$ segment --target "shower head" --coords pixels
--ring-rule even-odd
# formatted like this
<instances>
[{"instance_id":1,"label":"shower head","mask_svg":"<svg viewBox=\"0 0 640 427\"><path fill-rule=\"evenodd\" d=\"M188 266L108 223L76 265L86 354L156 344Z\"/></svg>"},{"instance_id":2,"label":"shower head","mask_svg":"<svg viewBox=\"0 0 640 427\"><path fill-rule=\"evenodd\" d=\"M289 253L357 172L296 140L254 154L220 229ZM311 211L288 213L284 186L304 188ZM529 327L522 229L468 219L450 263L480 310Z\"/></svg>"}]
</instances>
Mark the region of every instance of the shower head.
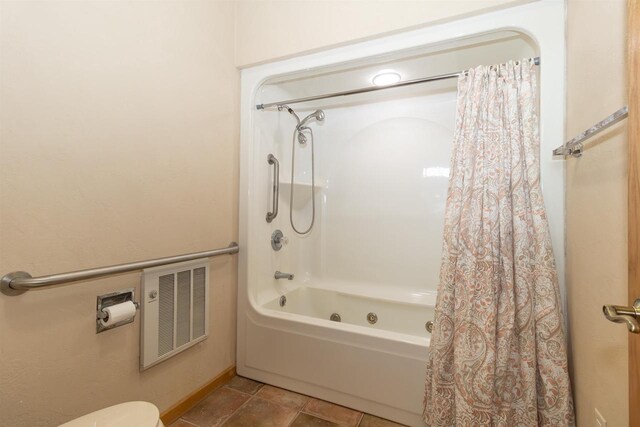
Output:
<instances>
[{"instance_id":1,"label":"shower head","mask_svg":"<svg viewBox=\"0 0 640 427\"><path fill-rule=\"evenodd\" d=\"M320 122L324 121L325 116L323 110L317 110L307 116L303 119L299 121L298 125L296 126L298 142L301 144L305 144L307 141L307 139L303 132L306 130L310 130L310 128L306 125L310 120L314 119Z\"/></svg>"},{"instance_id":2,"label":"shower head","mask_svg":"<svg viewBox=\"0 0 640 427\"><path fill-rule=\"evenodd\" d=\"M302 119L298 125L298 129L299 129L306 125L306 123L312 119L316 119L319 122L323 122L325 117L323 110L317 110L307 116L303 119Z\"/></svg>"},{"instance_id":3,"label":"shower head","mask_svg":"<svg viewBox=\"0 0 640 427\"><path fill-rule=\"evenodd\" d=\"M297 129L297 137L299 144L306 144L307 140L307 138L304 133L303 131L305 130L309 130L309 128L305 126L301 128L299 127L295 128Z\"/></svg>"},{"instance_id":4,"label":"shower head","mask_svg":"<svg viewBox=\"0 0 640 427\"><path fill-rule=\"evenodd\" d=\"M295 130L296 130L298 142L301 144L305 144L307 142L307 138L304 134L304 130L310 131L310 128L306 125L310 120L314 119L319 122L323 122L325 118L325 113L321 110L317 110L305 117L304 119L300 120L299 116L288 105L284 104L278 104L277 107L279 111L285 110L291 114L296 119L297 123Z\"/></svg>"}]
</instances>

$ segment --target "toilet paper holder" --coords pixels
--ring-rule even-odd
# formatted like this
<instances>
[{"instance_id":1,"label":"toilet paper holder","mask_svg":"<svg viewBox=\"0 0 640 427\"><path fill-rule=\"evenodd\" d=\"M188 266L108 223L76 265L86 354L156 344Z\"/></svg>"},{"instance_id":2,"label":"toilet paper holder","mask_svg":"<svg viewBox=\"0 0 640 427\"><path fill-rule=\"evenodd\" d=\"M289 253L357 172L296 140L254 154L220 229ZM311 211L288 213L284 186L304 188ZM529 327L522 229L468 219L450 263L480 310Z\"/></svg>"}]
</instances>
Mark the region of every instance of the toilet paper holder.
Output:
<instances>
[{"instance_id":1,"label":"toilet paper holder","mask_svg":"<svg viewBox=\"0 0 640 427\"><path fill-rule=\"evenodd\" d=\"M96 334L133 322L135 318L135 314L131 319L124 320L108 326L102 324L101 320L108 318L108 314L103 310L108 307L130 301L133 303L138 311L140 304L134 301L135 293L135 288L128 288L122 290L98 296L97 297L96 329Z\"/></svg>"}]
</instances>

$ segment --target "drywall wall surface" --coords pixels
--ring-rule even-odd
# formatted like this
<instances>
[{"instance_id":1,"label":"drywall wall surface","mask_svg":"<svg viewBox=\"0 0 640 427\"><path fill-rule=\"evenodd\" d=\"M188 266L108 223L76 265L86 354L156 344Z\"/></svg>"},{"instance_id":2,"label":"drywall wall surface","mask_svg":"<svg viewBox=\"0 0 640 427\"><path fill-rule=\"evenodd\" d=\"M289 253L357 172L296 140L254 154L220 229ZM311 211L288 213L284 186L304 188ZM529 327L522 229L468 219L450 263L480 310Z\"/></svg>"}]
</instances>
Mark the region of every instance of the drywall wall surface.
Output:
<instances>
[{"instance_id":1,"label":"drywall wall surface","mask_svg":"<svg viewBox=\"0 0 640 427\"><path fill-rule=\"evenodd\" d=\"M0 3L0 243L0 274L22 269L36 276L223 247L237 237L238 149L238 72L234 65L234 3L217 1L128 2L4 1ZM139 287L139 273L127 274L14 296L0 296L0 426L51 426L107 406L130 400L146 400L154 403L163 411L235 363L236 256L212 258L210 336L204 342L140 374L138 367L140 321L95 335L96 296L128 287Z\"/></svg>"},{"instance_id":2,"label":"drywall wall surface","mask_svg":"<svg viewBox=\"0 0 640 427\"><path fill-rule=\"evenodd\" d=\"M466 0L462 1L438 0L318 0L307 1L287 0L238 0L236 4L236 64L242 67L354 41L394 32L405 29L444 21L526 2L511 0Z\"/></svg>"},{"instance_id":3,"label":"drywall wall surface","mask_svg":"<svg viewBox=\"0 0 640 427\"><path fill-rule=\"evenodd\" d=\"M588 142L583 157L566 159L566 262L569 324L572 359L572 374L578 425L595 425L595 409L599 411L610 426L628 426L627 331L623 325L611 323L604 318L601 308L603 304L624 304L627 300L627 154L625 122L616 125ZM622 0L609 1L569 1L567 17L567 137L571 138L626 104L626 2Z\"/></svg>"}]
</instances>

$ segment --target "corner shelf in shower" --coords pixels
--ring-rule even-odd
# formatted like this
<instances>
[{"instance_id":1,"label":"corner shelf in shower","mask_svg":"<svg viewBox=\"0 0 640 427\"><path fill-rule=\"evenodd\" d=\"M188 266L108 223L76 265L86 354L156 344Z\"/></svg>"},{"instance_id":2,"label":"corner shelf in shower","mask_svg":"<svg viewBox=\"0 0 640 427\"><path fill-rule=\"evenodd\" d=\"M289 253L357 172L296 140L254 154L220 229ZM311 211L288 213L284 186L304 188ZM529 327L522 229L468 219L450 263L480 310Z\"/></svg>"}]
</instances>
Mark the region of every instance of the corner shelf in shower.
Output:
<instances>
[{"instance_id":1,"label":"corner shelf in shower","mask_svg":"<svg viewBox=\"0 0 640 427\"><path fill-rule=\"evenodd\" d=\"M295 182L293 186L294 188L294 198L293 209L299 210L309 206L312 199L310 190L312 186L310 182ZM281 189L286 196L284 202L288 204L291 187L291 183L287 181L288 182L280 182ZM318 190L322 190L324 188L324 184L320 181L313 186L313 194L316 195L320 194Z\"/></svg>"}]
</instances>

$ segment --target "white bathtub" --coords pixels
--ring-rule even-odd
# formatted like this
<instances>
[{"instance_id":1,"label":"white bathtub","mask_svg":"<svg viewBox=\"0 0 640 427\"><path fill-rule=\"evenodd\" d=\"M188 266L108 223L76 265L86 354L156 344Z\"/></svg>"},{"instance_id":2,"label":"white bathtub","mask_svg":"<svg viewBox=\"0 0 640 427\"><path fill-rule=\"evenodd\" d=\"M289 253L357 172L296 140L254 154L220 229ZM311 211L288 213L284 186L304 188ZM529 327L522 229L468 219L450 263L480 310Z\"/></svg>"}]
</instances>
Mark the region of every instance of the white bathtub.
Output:
<instances>
[{"instance_id":1,"label":"white bathtub","mask_svg":"<svg viewBox=\"0 0 640 427\"><path fill-rule=\"evenodd\" d=\"M316 221L310 236L295 236L289 223L292 117L285 111L258 111L255 104L340 91L368 85L379 68L391 68L411 79L524 57L540 56L541 163L543 187L555 253L563 254L564 163L553 160L550 152L564 139L564 2L535 2L481 15L245 69L241 73L241 154L239 227L240 237L237 333L237 371L241 375L414 426L424 426L421 418L429 335L424 324L432 319L442 244L442 228L454 121L456 90L455 80L292 105L302 117L321 107L326 115L324 123L310 122L316 138L316 185L311 192L309 144L296 152L294 216L300 228L307 228L311 214L311 199L316 201ZM280 212L273 222L265 222L265 214L272 209L273 169L267 162L268 153L280 159ZM269 239L278 228L289 238L289 244L279 251L272 250ZM293 281L273 279L275 270L296 274ZM557 267L562 278L565 261L559 257ZM373 325L366 318L372 312L378 319ZM334 313L340 315L341 322L329 320ZM285 306L280 306L280 297L287 297Z\"/></svg>"},{"instance_id":2,"label":"white bathtub","mask_svg":"<svg viewBox=\"0 0 640 427\"><path fill-rule=\"evenodd\" d=\"M314 396L409 425L422 426L420 415L424 383L424 370L428 352L429 334L425 327L426 322L433 319L433 304L402 302L323 289L301 286L283 295L287 302L281 307L280 296L260 306L249 308L244 322L243 343L238 345L240 358L245 362L237 367L240 374L298 392ZM433 301L434 293L418 296L423 301ZM375 313L377 320L373 325L367 319L368 313ZM329 320L333 313L339 313L341 322Z\"/></svg>"}]
</instances>

